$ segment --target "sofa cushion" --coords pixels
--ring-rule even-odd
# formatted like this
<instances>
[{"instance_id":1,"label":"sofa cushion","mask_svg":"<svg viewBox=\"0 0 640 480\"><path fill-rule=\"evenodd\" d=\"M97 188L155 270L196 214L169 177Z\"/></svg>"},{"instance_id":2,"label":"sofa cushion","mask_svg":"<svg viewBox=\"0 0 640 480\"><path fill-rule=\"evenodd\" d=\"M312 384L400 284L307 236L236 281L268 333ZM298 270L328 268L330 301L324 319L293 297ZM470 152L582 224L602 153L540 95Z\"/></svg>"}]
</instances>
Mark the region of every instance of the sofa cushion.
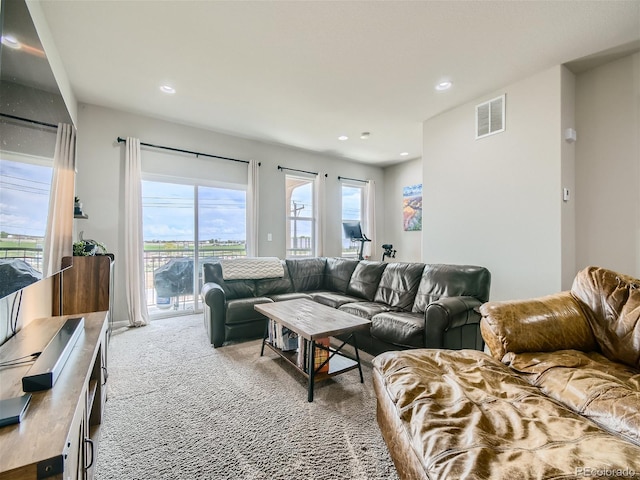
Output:
<instances>
[{"instance_id":1,"label":"sofa cushion","mask_svg":"<svg viewBox=\"0 0 640 480\"><path fill-rule=\"evenodd\" d=\"M424 312L431 302L444 296L448 297L455 296L472 296L483 302L488 301L490 288L490 273L485 267L461 265L427 264L424 269L412 311L417 312Z\"/></svg>"},{"instance_id":2,"label":"sofa cushion","mask_svg":"<svg viewBox=\"0 0 640 480\"><path fill-rule=\"evenodd\" d=\"M225 324L235 324L249 322L266 318L255 310L254 306L258 304L269 303L273 303L272 299L265 297L253 297L249 298L235 299L227 302L227 306L225 320Z\"/></svg>"},{"instance_id":3,"label":"sofa cushion","mask_svg":"<svg viewBox=\"0 0 640 480\"><path fill-rule=\"evenodd\" d=\"M414 303L416 293L421 280L424 264L418 263L388 263L383 273L377 290L374 299L375 302L385 303L403 310L410 311Z\"/></svg>"},{"instance_id":4,"label":"sofa cushion","mask_svg":"<svg viewBox=\"0 0 640 480\"><path fill-rule=\"evenodd\" d=\"M640 370L640 280L599 267L587 267L578 273L575 278L570 292L586 306L585 313L598 344L604 356L613 361L619 361Z\"/></svg>"},{"instance_id":5,"label":"sofa cushion","mask_svg":"<svg viewBox=\"0 0 640 480\"><path fill-rule=\"evenodd\" d=\"M325 275L325 282L324 286L326 290L345 293L354 270L359 262L359 260L343 258L326 258Z\"/></svg>"},{"instance_id":6,"label":"sofa cushion","mask_svg":"<svg viewBox=\"0 0 640 480\"><path fill-rule=\"evenodd\" d=\"M311 297L308 293L296 292L292 292L290 293L286 293L271 295L268 296L275 302L290 300L302 298L306 298L311 299Z\"/></svg>"},{"instance_id":7,"label":"sofa cushion","mask_svg":"<svg viewBox=\"0 0 640 480\"><path fill-rule=\"evenodd\" d=\"M501 360L506 353L541 352L574 349L588 352L597 350L597 343L587 320L579 303L569 292L566 291L531 299L491 302L487 302L479 307L482 315L481 326L482 335L491 353L496 359Z\"/></svg>"},{"instance_id":8,"label":"sofa cushion","mask_svg":"<svg viewBox=\"0 0 640 480\"><path fill-rule=\"evenodd\" d=\"M293 287L286 263L285 261L281 261L282 263L284 273L282 278L272 278L255 280L255 296L269 296L277 294L288 293L293 291Z\"/></svg>"},{"instance_id":9,"label":"sofa cushion","mask_svg":"<svg viewBox=\"0 0 640 480\"><path fill-rule=\"evenodd\" d=\"M312 290L324 290L324 275L326 258L305 258L303 259L287 259L286 263L289 274L292 281L295 292L304 292Z\"/></svg>"},{"instance_id":10,"label":"sofa cushion","mask_svg":"<svg viewBox=\"0 0 640 480\"><path fill-rule=\"evenodd\" d=\"M362 299L355 297L335 292L329 291L322 291L320 292L309 292L309 294L313 300L319 303L329 306L333 308L338 308L342 305L349 303L362 301Z\"/></svg>"},{"instance_id":11,"label":"sofa cushion","mask_svg":"<svg viewBox=\"0 0 640 480\"><path fill-rule=\"evenodd\" d=\"M378 403L378 423L402 478L440 480L464 478L500 480L523 479L575 479L585 476L585 468L591 471L602 468L640 471L640 447L605 430L541 393L539 389L521 378L505 365L481 352L469 350L455 351L428 349L413 349L384 353L373 359L373 381Z\"/></svg>"},{"instance_id":12,"label":"sofa cushion","mask_svg":"<svg viewBox=\"0 0 640 480\"><path fill-rule=\"evenodd\" d=\"M386 304L362 301L361 302L347 303L339 307L339 310L364 318L369 319L378 314L383 312L398 311L398 307L393 307Z\"/></svg>"},{"instance_id":13,"label":"sofa cushion","mask_svg":"<svg viewBox=\"0 0 640 480\"><path fill-rule=\"evenodd\" d=\"M423 313L405 312L384 312L373 316L371 320L370 335L378 339L398 346L419 348L424 346L425 317Z\"/></svg>"},{"instance_id":14,"label":"sofa cushion","mask_svg":"<svg viewBox=\"0 0 640 480\"><path fill-rule=\"evenodd\" d=\"M620 363L611 361L599 353L593 352L586 353L574 350L563 350L554 352L538 353L507 354L503 361L532 384L541 388L542 392L567 406L572 410L592 420L599 425L609 430L617 432L636 444L640 446L640 416L637 411L640 404L640 371Z\"/></svg>"},{"instance_id":15,"label":"sofa cushion","mask_svg":"<svg viewBox=\"0 0 640 480\"><path fill-rule=\"evenodd\" d=\"M223 288L227 300L250 297L255 297L255 280L234 280L226 281L223 279L221 266L219 262L215 262L213 263L207 263L203 264L203 277L204 283L215 282Z\"/></svg>"},{"instance_id":16,"label":"sofa cushion","mask_svg":"<svg viewBox=\"0 0 640 480\"><path fill-rule=\"evenodd\" d=\"M355 268L345 294L373 301L382 275L388 263L363 260L359 262Z\"/></svg>"}]
</instances>

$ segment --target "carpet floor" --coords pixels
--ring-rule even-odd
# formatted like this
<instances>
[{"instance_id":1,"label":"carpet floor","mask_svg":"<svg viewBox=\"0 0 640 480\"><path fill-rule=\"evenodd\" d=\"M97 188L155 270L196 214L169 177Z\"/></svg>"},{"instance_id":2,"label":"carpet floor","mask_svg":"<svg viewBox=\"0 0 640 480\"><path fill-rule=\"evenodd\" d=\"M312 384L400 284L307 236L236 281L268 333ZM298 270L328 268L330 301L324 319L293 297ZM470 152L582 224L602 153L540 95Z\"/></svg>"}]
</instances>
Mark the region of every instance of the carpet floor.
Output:
<instances>
[{"instance_id":1,"label":"carpet floor","mask_svg":"<svg viewBox=\"0 0 640 480\"><path fill-rule=\"evenodd\" d=\"M241 342L215 349L208 343L201 314L157 320L142 328L117 330L113 332L108 353L108 394L96 458L96 480L194 479L361 479L398 479L375 419L375 398L371 375L370 357L364 355L363 371L366 383L360 384L357 369L317 384L313 403L308 403L305 378L267 349L260 358L260 341Z\"/></svg>"}]
</instances>

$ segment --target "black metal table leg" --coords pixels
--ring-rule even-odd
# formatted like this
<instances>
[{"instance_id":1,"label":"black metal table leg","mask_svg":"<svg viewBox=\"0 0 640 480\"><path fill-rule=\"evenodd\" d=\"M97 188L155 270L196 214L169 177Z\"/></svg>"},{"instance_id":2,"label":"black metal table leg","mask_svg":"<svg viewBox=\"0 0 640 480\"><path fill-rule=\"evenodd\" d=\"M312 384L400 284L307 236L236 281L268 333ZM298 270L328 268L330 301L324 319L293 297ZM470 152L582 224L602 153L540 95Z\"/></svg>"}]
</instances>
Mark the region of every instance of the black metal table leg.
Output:
<instances>
[{"instance_id":1,"label":"black metal table leg","mask_svg":"<svg viewBox=\"0 0 640 480\"><path fill-rule=\"evenodd\" d=\"M269 326L270 320L267 320L266 322L265 331L263 337L262 343L260 356L263 356L264 354L265 343L267 338L268 338Z\"/></svg>"},{"instance_id":2,"label":"black metal table leg","mask_svg":"<svg viewBox=\"0 0 640 480\"><path fill-rule=\"evenodd\" d=\"M361 383L364 383L363 374L362 372L360 359L358 349L356 337L355 333L352 334L353 341L353 345L355 352L356 359L360 376Z\"/></svg>"},{"instance_id":3,"label":"black metal table leg","mask_svg":"<svg viewBox=\"0 0 640 480\"><path fill-rule=\"evenodd\" d=\"M308 372L309 376L308 389L308 403L313 401L315 374L315 341L311 339L310 343L310 347L307 352L308 354Z\"/></svg>"}]
</instances>

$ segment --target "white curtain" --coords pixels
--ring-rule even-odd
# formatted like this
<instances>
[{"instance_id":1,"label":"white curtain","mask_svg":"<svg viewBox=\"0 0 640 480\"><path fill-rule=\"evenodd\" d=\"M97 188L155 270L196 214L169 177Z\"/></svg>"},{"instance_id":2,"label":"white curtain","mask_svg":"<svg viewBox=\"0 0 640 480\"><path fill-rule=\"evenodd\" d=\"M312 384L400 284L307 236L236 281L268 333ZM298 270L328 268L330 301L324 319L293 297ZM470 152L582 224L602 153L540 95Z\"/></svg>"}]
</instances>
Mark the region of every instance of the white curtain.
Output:
<instances>
[{"instance_id":1,"label":"white curtain","mask_svg":"<svg viewBox=\"0 0 640 480\"><path fill-rule=\"evenodd\" d=\"M364 218L365 228L364 233L371 241L365 243L363 256L368 257L373 260L377 252L376 235L376 223L375 221L376 217L375 194L375 181L369 179L367 182L365 197L366 195Z\"/></svg>"},{"instance_id":2,"label":"white curtain","mask_svg":"<svg viewBox=\"0 0 640 480\"><path fill-rule=\"evenodd\" d=\"M74 207L75 148L75 131L72 125L61 123L58 125L54 159L54 163L44 248L43 255L43 277L49 276L60 270L63 256L72 256L71 246L73 242L73 218L72 214Z\"/></svg>"},{"instance_id":3,"label":"white curtain","mask_svg":"<svg viewBox=\"0 0 640 480\"><path fill-rule=\"evenodd\" d=\"M125 167L125 197L124 256L126 303L130 325L137 327L149 324L149 317L146 302L144 279L144 270L142 220L141 177L141 166L140 143L139 139L127 137L126 142Z\"/></svg>"},{"instance_id":4,"label":"white curtain","mask_svg":"<svg viewBox=\"0 0 640 480\"><path fill-rule=\"evenodd\" d=\"M324 247L325 249L325 218L326 214L325 197L326 175L324 174L318 173L314 181L314 189L315 197L314 201L315 205L315 256L321 257L325 255Z\"/></svg>"},{"instance_id":5,"label":"white curtain","mask_svg":"<svg viewBox=\"0 0 640 480\"><path fill-rule=\"evenodd\" d=\"M259 238L258 229L259 207L259 166L258 162L254 160L250 160L248 167L248 180L246 202L246 242L247 256L254 257L258 257L258 244Z\"/></svg>"}]
</instances>

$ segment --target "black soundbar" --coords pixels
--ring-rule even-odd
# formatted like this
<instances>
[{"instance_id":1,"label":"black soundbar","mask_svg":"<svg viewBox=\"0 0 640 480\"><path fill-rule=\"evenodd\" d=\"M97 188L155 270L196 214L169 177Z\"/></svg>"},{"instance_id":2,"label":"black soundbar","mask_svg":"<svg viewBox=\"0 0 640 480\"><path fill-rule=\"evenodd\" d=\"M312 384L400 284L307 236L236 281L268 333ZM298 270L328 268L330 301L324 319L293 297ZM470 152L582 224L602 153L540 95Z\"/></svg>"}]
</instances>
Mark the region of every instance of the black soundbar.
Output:
<instances>
[{"instance_id":1,"label":"black soundbar","mask_svg":"<svg viewBox=\"0 0 640 480\"><path fill-rule=\"evenodd\" d=\"M47 345L28 372L22 379L23 392L31 392L49 389L53 387L59 376L73 348L84 328L84 317L69 318Z\"/></svg>"}]
</instances>

